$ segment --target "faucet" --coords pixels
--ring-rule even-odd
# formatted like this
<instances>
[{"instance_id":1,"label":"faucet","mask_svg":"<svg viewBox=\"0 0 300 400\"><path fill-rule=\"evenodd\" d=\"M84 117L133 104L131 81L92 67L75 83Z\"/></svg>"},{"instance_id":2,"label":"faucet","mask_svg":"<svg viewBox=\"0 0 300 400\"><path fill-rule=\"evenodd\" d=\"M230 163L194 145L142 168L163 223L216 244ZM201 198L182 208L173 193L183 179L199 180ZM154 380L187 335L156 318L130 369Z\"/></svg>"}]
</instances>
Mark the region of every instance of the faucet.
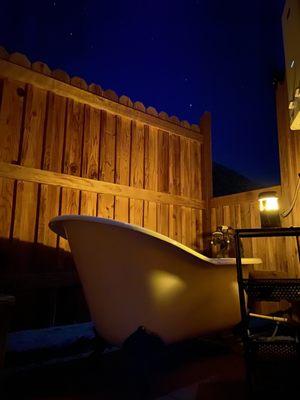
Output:
<instances>
[{"instance_id":1,"label":"faucet","mask_svg":"<svg viewBox=\"0 0 300 400\"><path fill-rule=\"evenodd\" d=\"M235 256L234 243L234 230L232 227L225 225L218 225L216 231L212 233L211 241L212 249L213 256L220 258L233 257Z\"/></svg>"}]
</instances>

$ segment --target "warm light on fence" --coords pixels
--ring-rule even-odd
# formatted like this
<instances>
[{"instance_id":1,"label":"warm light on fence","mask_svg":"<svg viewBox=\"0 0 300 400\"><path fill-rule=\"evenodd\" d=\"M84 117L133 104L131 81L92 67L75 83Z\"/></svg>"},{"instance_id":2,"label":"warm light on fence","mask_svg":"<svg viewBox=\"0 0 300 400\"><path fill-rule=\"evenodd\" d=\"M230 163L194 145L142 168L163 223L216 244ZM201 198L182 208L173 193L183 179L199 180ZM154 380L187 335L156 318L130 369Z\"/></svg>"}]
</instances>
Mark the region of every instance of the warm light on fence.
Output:
<instances>
[{"instance_id":1,"label":"warm light on fence","mask_svg":"<svg viewBox=\"0 0 300 400\"><path fill-rule=\"evenodd\" d=\"M260 214L261 222L262 227L281 227L279 212L279 206L277 193L273 191L269 192L264 192L260 193L258 197Z\"/></svg>"}]
</instances>

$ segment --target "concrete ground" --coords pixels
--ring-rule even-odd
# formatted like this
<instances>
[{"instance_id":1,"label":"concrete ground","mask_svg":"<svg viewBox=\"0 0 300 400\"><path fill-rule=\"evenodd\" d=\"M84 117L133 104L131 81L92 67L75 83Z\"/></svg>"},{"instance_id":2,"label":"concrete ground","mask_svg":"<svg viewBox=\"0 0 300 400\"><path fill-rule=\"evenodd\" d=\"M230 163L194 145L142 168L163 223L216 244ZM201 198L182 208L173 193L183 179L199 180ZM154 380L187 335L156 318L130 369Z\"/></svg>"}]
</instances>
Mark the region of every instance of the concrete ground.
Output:
<instances>
[{"instance_id":1,"label":"concrete ground","mask_svg":"<svg viewBox=\"0 0 300 400\"><path fill-rule=\"evenodd\" d=\"M277 378L272 377L266 378L261 374L261 388L265 389L260 398L258 390L251 397L245 379L245 363L239 344L234 347L212 342L193 341L171 349L166 356L150 357L150 365L137 355L133 357L119 350L97 356L91 356L58 364L54 362L42 367L15 371L0 382L2 393L0 399L49 400L88 400L101 399L108 400L123 399L138 400L142 399L149 400L240 400L266 398L275 399L282 398L283 392L286 396L288 391L279 384L282 377L282 367Z\"/></svg>"}]
</instances>

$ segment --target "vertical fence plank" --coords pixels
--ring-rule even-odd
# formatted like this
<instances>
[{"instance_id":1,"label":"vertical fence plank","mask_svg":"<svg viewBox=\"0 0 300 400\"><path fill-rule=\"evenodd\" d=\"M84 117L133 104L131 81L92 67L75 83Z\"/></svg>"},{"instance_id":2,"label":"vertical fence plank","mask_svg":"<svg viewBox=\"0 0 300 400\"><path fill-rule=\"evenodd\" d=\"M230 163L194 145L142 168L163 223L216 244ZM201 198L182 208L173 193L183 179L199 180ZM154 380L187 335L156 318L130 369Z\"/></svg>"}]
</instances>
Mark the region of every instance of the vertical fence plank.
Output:
<instances>
[{"instance_id":1,"label":"vertical fence plank","mask_svg":"<svg viewBox=\"0 0 300 400\"><path fill-rule=\"evenodd\" d=\"M269 239L267 238L263 239L259 238L253 238L251 239L252 247L252 253L253 257L258 257L262 259L263 263L263 264L258 266L254 266L254 270L257 269L261 270L265 268L266 268L267 245L266 241ZM259 228L260 226L260 220L259 211L257 203L251 202L250 205L250 227L253 228Z\"/></svg>"},{"instance_id":2,"label":"vertical fence plank","mask_svg":"<svg viewBox=\"0 0 300 400\"><path fill-rule=\"evenodd\" d=\"M27 89L23 137L21 153L21 165L40 169L42 156L42 148L44 135L47 93L43 90L34 87L29 85ZM18 181L17 187L13 237L19 241L33 243L36 241L38 227L37 222L39 186L37 183ZM31 264L33 246L18 249L18 256L22 258L23 268L27 270L34 267Z\"/></svg>"},{"instance_id":3,"label":"vertical fence plank","mask_svg":"<svg viewBox=\"0 0 300 400\"><path fill-rule=\"evenodd\" d=\"M101 121L101 132L100 155L100 180L108 182L115 182L115 162L116 128L116 116L110 113L103 111ZM112 195L104 194L98 196L98 215L102 217L113 219L114 217L114 209L115 197Z\"/></svg>"},{"instance_id":4,"label":"vertical fence plank","mask_svg":"<svg viewBox=\"0 0 300 400\"><path fill-rule=\"evenodd\" d=\"M253 228L259 228L260 226L259 213L257 205L253 202L251 202L250 205L250 227ZM264 246L260 238L252 238L252 246L253 256L256 257L262 257L262 255L261 251Z\"/></svg>"},{"instance_id":5,"label":"vertical fence plank","mask_svg":"<svg viewBox=\"0 0 300 400\"><path fill-rule=\"evenodd\" d=\"M230 226L235 229L237 224L236 217L236 213L234 204L229 206L230 210Z\"/></svg>"},{"instance_id":6,"label":"vertical fence plank","mask_svg":"<svg viewBox=\"0 0 300 400\"><path fill-rule=\"evenodd\" d=\"M170 134L169 137L169 192L172 194L180 195L181 191L180 178L180 139L177 135ZM180 242L182 238L181 227L181 207L176 205L170 204L169 209L169 235L171 238Z\"/></svg>"},{"instance_id":7,"label":"vertical fence plank","mask_svg":"<svg viewBox=\"0 0 300 400\"><path fill-rule=\"evenodd\" d=\"M44 128L46 101L46 92L42 90L33 87L29 85L27 90L25 114L23 140L21 154L21 165L31 167L40 168L41 163ZM18 182L17 188L16 207L14 230L14 237L27 242L33 242L35 234L35 222L37 203L37 198L38 184L30 182Z\"/></svg>"},{"instance_id":8,"label":"vertical fence plank","mask_svg":"<svg viewBox=\"0 0 300 400\"><path fill-rule=\"evenodd\" d=\"M44 152L44 158L42 161L42 168L46 170L57 172L61 172L62 168L62 163L64 139L66 104L66 98L50 93L48 94L47 115L47 122L45 135ZM38 242L47 246L53 247L57 247L57 235L49 229L48 224L50 219L58 215L60 206L59 203L61 189L57 187L43 184L41 185L39 219L38 224Z\"/></svg>"},{"instance_id":9,"label":"vertical fence plank","mask_svg":"<svg viewBox=\"0 0 300 400\"><path fill-rule=\"evenodd\" d=\"M0 106L0 161L9 162L16 162L18 159L21 134L21 129L23 109L25 90L25 85L10 81L5 79L1 81ZM0 178L0 238L8 238L10 234L13 202L14 181L9 179Z\"/></svg>"},{"instance_id":10,"label":"vertical fence plank","mask_svg":"<svg viewBox=\"0 0 300 400\"><path fill-rule=\"evenodd\" d=\"M180 171L181 169L181 195L188 197L191 197L191 161L190 157L191 151L191 141L185 138L181 138L180 142L181 148ZM182 207L182 243L188 246L191 246L192 239L191 234L191 209L187 207Z\"/></svg>"},{"instance_id":11,"label":"vertical fence plank","mask_svg":"<svg viewBox=\"0 0 300 400\"><path fill-rule=\"evenodd\" d=\"M216 208L214 207L212 208L211 209L211 232L214 232L216 229L217 225Z\"/></svg>"},{"instance_id":12,"label":"vertical fence plank","mask_svg":"<svg viewBox=\"0 0 300 400\"><path fill-rule=\"evenodd\" d=\"M124 119L118 116L117 119L116 151L116 183L125 185L129 185L130 179L130 168L131 146L131 120ZM121 221L125 222L129 222L129 199L124 197L119 196L115 196L115 219Z\"/></svg>"},{"instance_id":13,"label":"vertical fence plank","mask_svg":"<svg viewBox=\"0 0 300 400\"><path fill-rule=\"evenodd\" d=\"M182 243L189 247L192 247L192 234L191 230L192 222L192 209L188 207L183 207L182 214Z\"/></svg>"},{"instance_id":14,"label":"vertical fence plank","mask_svg":"<svg viewBox=\"0 0 300 400\"><path fill-rule=\"evenodd\" d=\"M191 187L191 197L198 199L202 199L202 191L201 168L201 145L198 141L192 140L191 139L190 146L190 171L191 179L190 183Z\"/></svg>"},{"instance_id":15,"label":"vertical fence plank","mask_svg":"<svg viewBox=\"0 0 300 400\"><path fill-rule=\"evenodd\" d=\"M229 226L230 226L231 222L231 220L230 207L226 205L223 208L223 224Z\"/></svg>"},{"instance_id":16,"label":"vertical fence plank","mask_svg":"<svg viewBox=\"0 0 300 400\"><path fill-rule=\"evenodd\" d=\"M158 131L158 168L157 177L158 181L157 183L158 187L158 191L169 193L169 133L159 130ZM167 204L157 203L157 228L158 232L163 234L167 236L169 235L169 205Z\"/></svg>"},{"instance_id":17,"label":"vertical fence plank","mask_svg":"<svg viewBox=\"0 0 300 400\"><path fill-rule=\"evenodd\" d=\"M218 226L223 224L223 207L220 205L219 204L216 208L217 225Z\"/></svg>"},{"instance_id":18,"label":"vertical fence plank","mask_svg":"<svg viewBox=\"0 0 300 400\"><path fill-rule=\"evenodd\" d=\"M82 177L97 180L99 175L99 153L100 137L101 115L101 111L88 106L85 107L84 128L83 150L82 157ZM97 194L89 192L81 191L80 214L84 215L95 216L97 215Z\"/></svg>"},{"instance_id":19,"label":"vertical fence plank","mask_svg":"<svg viewBox=\"0 0 300 400\"><path fill-rule=\"evenodd\" d=\"M212 160L211 135L211 115L209 112L205 112L202 116L200 120L200 131L203 137L203 142L201 145L201 172L202 194L202 198L205 202L205 208L202 213L203 213L203 230L202 228L204 245L205 249L208 249L210 246L210 228L211 224L210 217L210 210L211 206L210 204L213 193Z\"/></svg>"},{"instance_id":20,"label":"vertical fence plank","mask_svg":"<svg viewBox=\"0 0 300 400\"><path fill-rule=\"evenodd\" d=\"M242 228L241 211L241 205L239 204L237 204L233 207L235 207L236 223L236 228Z\"/></svg>"},{"instance_id":21,"label":"vertical fence plank","mask_svg":"<svg viewBox=\"0 0 300 400\"><path fill-rule=\"evenodd\" d=\"M145 129L145 181L144 183L145 189L153 190L156 191L157 189L158 153L158 134L157 129L150 126L146 126ZM157 229L157 203L149 201L144 201L144 226L149 229L156 231Z\"/></svg>"},{"instance_id":22,"label":"vertical fence plank","mask_svg":"<svg viewBox=\"0 0 300 400\"><path fill-rule=\"evenodd\" d=\"M202 197L201 169L201 144L197 141L193 140L190 147L191 177L191 198L201 199ZM203 231L202 222L202 213L200 210L192 209L191 212L191 247L197 250L200 250L200 248L203 248L203 242L202 229Z\"/></svg>"},{"instance_id":23,"label":"vertical fence plank","mask_svg":"<svg viewBox=\"0 0 300 400\"><path fill-rule=\"evenodd\" d=\"M82 141L84 118L84 105L68 98L66 121L65 144L64 149L63 172L71 175L80 176L81 172ZM64 214L79 214L79 209L80 193L77 189L62 188L61 213ZM60 247L65 250L69 250L69 246L67 241L60 238Z\"/></svg>"},{"instance_id":24,"label":"vertical fence plank","mask_svg":"<svg viewBox=\"0 0 300 400\"><path fill-rule=\"evenodd\" d=\"M1 81L0 90L1 88L0 117L1 138L0 145L0 161L17 162L19 153L19 149L21 128L23 108L25 93L25 85L23 84L5 79Z\"/></svg>"},{"instance_id":25,"label":"vertical fence plank","mask_svg":"<svg viewBox=\"0 0 300 400\"><path fill-rule=\"evenodd\" d=\"M202 227L203 221L202 210L196 209L192 209L191 222L191 226L192 238L191 247L196 250L199 251L203 251L204 247L203 237L202 232Z\"/></svg>"},{"instance_id":26,"label":"vertical fence plank","mask_svg":"<svg viewBox=\"0 0 300 400\"><path fill-rule=\"evenodd\" d=\"M243 227L249 227L251 222L250 217L250 207L249 203L241 203L240 207L241 225ZM244 253L245 257L251 257L252 253L252 248L251 239L245 238L247 239L243 239L243 243Z\"/></svg>"},{"instance_id":27,"label":"vertical fence plank","mask_svg":"<svg viewBox=\"0 0 300 400\"><path fill-rule=\"evenodd\" d=\"M143 188L144 184L144 125L140 123L135 122L132 127L132 137L131 154L131 158L130 185L139 188ZM132 223L141 226L143 225L143 200L134 199L130 199L130 223Z\"/></svg>"}]
</instances>

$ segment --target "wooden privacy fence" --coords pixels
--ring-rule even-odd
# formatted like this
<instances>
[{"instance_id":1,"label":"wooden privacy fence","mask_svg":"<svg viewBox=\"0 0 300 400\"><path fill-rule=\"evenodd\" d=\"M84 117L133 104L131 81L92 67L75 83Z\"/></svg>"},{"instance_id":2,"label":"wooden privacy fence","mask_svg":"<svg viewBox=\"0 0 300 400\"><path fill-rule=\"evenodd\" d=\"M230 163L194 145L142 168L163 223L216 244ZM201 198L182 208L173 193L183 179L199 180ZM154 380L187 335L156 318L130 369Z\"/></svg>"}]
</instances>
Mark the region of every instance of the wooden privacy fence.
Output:
<instances>
[{"instance_id":1,"label":"wooden privacy fence","mask_svg":"<svg viewBox=\"0 0 300 400\"><path fill-rule=\"evenodd\" d=\"M88 316L85 310L82 314L82 293L73 292L67 296L68 291L77 281L67 243L49 230L48 223L52 217L62 214L80 214L106 217L143 226L159 232L198 250L203 250L203 232L208 232L210 214L206 212L211 194L210 115L205 113L199 127L169 116L164 112L159 113L152 107L145 108L141 102L133 102L126 96L119 97L111 90L103 91L101 87L94 84L88 86L84 80L76 77L70 79L65 72L58 70L51 71L46 65L40 62L30 63L26 57L18 53L10 54L0 47L0 248L1 252L0 285L2 291L17 295L17 313L15 329L78 321ZM73 313L77 302L81 318ZM61 297L61 311L57 305L57 297Z\"/></svg>"},{"instance_id":2,"label":"wooden privacy fence","mask_svg":"<svg viewBox=\"0 0 300 400\"><path fill-rule=\"evenodd\" d=\"M210 118L208 114L204 115L200 127L156 111L153 107L145 108L141 102L132 103L127 96L118 97L112 90L104 91L95 84L87 85L85 81L76 77L70 79L66 73L60 70L50 71L46 65L40 62L31 64L26 57L18 53L9 55L1 48L0 71L0 93L1 97L0 120L0 238L67 249L66 241L58 239L48 228L49 219L60 214L85 214L112 218L146 227L171 237L189 246L200 250L203 246L203 234L210 216L205 211L210 197L211 167L210 136ZM24 272L31 270L29 265L23 260L22 265L13 267Z\"/></svg>"},{"instance_id":3,"label":"wooden privacy fence","mask_svg":"<svg viewBox=\"0 0 300 400\"><path fill-rule=\"evenodd\" d=\"M0 290L17 296L17 308L13 329L47 326L52 324L78 322L89 318L68 249L67 242L59 239L48 228L49 219L60 214L83 214L106 217L143 226L164 234L201 252L208 247L210 233L220 224L230 225L235 228L260 226L257 202L258 190L212 199L210 114L204 114L198 127L169 116L164 112L159 113L152 107L145 108L141 102L133 102L126 96L119 97L111 90L103 91L101 87L94 84L88 86L85 81L77 77L71 78L63 71L50 69L41 62L30 63L26 57L18 53L10 54L0 47ZM281 170L284 186L271 188L282 194L282 203L289 204L298 166L299 137L289 138L285 86L280 86L277 93L277 101ZM250 239L244 243L245 255L263 257L263 268L283 271L297 277L299 265L295 245L290 238L269 240ZM299 213L294 212L285 224L297 224Z\"/></svg>"},{"instance_id":4,"label":"wooden privacy fence","mask_svg":"<svg viewBox=\"0 0 300 400\"><path fill-rule=\"evenodd\" d=\"M228 225L234 228L261 228L258 201L258 194L263 191L276 191L282 201L281 185L262 189L225 196L218 197L211 199L211 230L214 231L218 225ZM259 238L243 239L243 244L245 255L248 256L260 257L263 261L263 265L257 265L258 269L270 270L288 273L291 276L298 276L298 259L295 238L290 238Z\"/></svg>"}]
</instances>

